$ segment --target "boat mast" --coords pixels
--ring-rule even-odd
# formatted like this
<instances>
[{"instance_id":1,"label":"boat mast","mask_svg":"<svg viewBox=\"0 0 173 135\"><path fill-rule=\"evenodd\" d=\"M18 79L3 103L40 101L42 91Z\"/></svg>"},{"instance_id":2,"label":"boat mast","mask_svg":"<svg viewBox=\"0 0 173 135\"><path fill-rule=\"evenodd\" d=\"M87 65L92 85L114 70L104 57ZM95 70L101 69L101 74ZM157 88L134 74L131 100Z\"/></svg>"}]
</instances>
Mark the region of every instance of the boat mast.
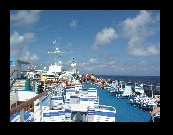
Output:
<instances>
[{"instance_id":1,"label":"boat mast","mask_svg":"<svg viewBox=\"0 0 173 135\"><path fill-rule=\"evenodd\" d=\"M60 66L61 66L61 63L59 62L61 57L60 55L60 51L57 45L56 40L53 42L55 45L55 52L54 50L55 58L55 65Z\"/></svg>"},{"instance_id":2,"label":"boat mast","mask_svg":"<svg viewBox=\"0 0 173 135\"><path fill-rule=\"evenodd\" d=\"M76 64L74 58L73 59L71 65L71 66L73 69L73 73L76 73Z\"/></svg>"}]
</instances>

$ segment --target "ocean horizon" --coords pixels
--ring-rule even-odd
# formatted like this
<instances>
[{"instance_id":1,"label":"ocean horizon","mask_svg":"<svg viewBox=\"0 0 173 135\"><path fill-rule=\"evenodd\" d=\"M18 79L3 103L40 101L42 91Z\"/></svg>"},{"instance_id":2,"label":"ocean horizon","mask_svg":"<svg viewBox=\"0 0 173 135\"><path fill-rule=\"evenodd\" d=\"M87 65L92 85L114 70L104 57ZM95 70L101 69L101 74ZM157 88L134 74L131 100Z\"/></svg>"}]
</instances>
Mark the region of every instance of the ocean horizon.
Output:
<instances>
[{"instance_id":1,"label":"ocean horizon","mask_svg":"<svg viewBox=\"0 0 173 135\"><path fill-rule=\"evenodd\" d=\"M141 81L147 83L154 83L152 82L156 83L160 83L160 76L135 76L121 75L94 75L95 77L100 78L108 79L108 78L113 80L117 80L130 81Z\"/></svg>"}]
</instances>

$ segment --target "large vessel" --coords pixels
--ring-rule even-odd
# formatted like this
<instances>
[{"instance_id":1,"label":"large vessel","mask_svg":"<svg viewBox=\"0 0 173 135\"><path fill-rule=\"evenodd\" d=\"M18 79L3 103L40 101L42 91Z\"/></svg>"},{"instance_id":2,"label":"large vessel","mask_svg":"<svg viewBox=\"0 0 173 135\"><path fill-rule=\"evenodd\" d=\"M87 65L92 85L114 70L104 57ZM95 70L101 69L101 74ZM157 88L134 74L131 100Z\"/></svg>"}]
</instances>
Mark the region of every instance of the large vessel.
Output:
<instances>
[{"instance_id":1,"label":"large vessel","mask_svg":"<svg viewBox=\"0 0 173 135\"><path fill-rule=\"evenodd\" d=\"M60 60L60 52L59 48L55 45L55 65L50 65L48 71L44 70L37 70L37 72L34 70L30 70L26 73L27 77L25 78L18 78L13 75L13 80L16 82L10 83L11 87L10 91L10 121L13 122L73 122L115 122L116 114L116 110L113 106L101 105L99 103L99 97L97 94L97 88L91 87L83 87L76 75L80 75L78 70L77 72L75 60L73 59L71 64L72 70L68 71L62 71L62 63ZM40 77L46 75L48 79L48 83L44 85L42 94L38 92L40 88L38 87L39 81L38 75L34 76L40 72ZM16 59L13 59L13 64L15 64ZM28 62L24 64L29 64ZM20 69L20 66L17 67ZM52 43L56 43L56 41ZM11 58L10 63L11 65Z\"/></svg>"},{"instance_id":2,"label":"large vessel","mask_svg":"<svg viewBox=\"0 0 173 135\"><path fill-rule=\"evenodd\" d=\"M59 48L55 47L55 53L54 53L57 58L54 65L50 65L47 71L45 67L43 70L28 70L26 74L30 73L30 75L26 77L21 77L21 64L29 64L29 62L20 61L15 58L10 58L10 122L110 122L123 121L133 121L140 122L145 121L149 121L150 116L147 110L152 110L156 105L155 99L153 97L153 92L151 97L146 96L144 91L141 92L139 89L139 85L132 86L130 82L126 83L117 80L116 83L112 82L111 84L107 85L101 89L99 88L101 81L94 84L89 83L82 85L79 80L75 75L79 75L79 72L76 68L76 63L73 57L71 65L72 70L66 71L62 71L62 63L59 58L60 54ZM44 75L49 75L49 83L45 84L43 87L39 87L39 78ZM160 113L154 116L150 119L154 121L154 118L160 118ZM43 92L39 93L39 89L43 89ZM119 87L116 86L120 83ZM113 103L116 102L116 105ZM138 107L140 111L138 111Z\"/></svg>"}]
</instances>

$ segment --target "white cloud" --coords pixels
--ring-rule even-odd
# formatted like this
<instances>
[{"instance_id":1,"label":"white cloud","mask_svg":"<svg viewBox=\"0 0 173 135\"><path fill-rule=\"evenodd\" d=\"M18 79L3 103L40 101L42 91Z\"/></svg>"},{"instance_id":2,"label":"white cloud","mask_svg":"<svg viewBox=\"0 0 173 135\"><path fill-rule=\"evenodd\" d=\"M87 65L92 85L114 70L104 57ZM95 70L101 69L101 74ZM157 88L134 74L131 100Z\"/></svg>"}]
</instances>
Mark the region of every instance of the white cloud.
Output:
<instances>
[{"instance_id":1,"label":"white cloud","mask_svg":"<svg viewBox=\"0 0 173 135\"><path fill-rule=\"evenodd\" d=\"M20 26L29 25L33 24L38 21L40 17L39 12L40 14L41 10L18 10L16 14L14 14L10 13L10 21L14 22L14 26Z\"/></svg>"},{"instance_id":2,"label":"white cloud","mask_svg":"<svg viewBox=\"0 0 173 135\"><path fill-rule=\"evenodd\" d=\"M26 60L36 60L38 59L37 55L32 54L28 51L26 47L29 43L33 41L35 36L34 37L34 33L25 33L24 35L20 35L19 33L15 31L10 37L10 57L16 57L17 59Z\"/></svg>"},{"instance_id":3,"label":"white cloud","mask_svg":"<svg viewBox=\"0 0 173 135\"><path fill-rule=\"evenodd\" d=\"M99 49L98 45L94 44L91 48L91 50L98 50Z\"/></svg>"},{"instance_id":4,"label":"white cloud","mask_svg":"<svg viewBox=\"0 0 173 135\"><path fill-rule=\"evenodd\" d=\"M116 63L116 61L108 61L107 64L110 65L115 65Z\"/></svg>"},{"instance_id":5,"label":"white cloud","mask_svg":"<svg viewBox=\"0 0 173 135\"><path fill-rule=\"evenodd\" d=\"M24 33L24 36L27 41L31 41L34 40L35 36L35 35L36 34L32 33L28 32L30 33Z\"/></svg>"},{"instance_id":6,"label":"white cloud","mask_svg":"<svg viewBox=\"0 0 173 135\"><path fill-rule=\"evenodd\" d=\"M73 20L70 22L70 26L73 28L76 28L77 26L77 20Z\"/></svg>"},{"instance_id":7,"label":"white cloud","mask_svg":"<svg viewBox=\"0 0 173 135\"><path fill-rule=\"evenodd\" d=\"M83 63L77 63L77 69L78 69L84 73L89 73L102 74L100 75L107 74L109 70L109 72L110 76L111 74L124 75L145 75L145 73L152 75L156 75L153 71L153 70L157 72L157 74L160 70L160 65L159 61L157 62L154 61L154 59L146 57L143 57L142 60L138 61L135 60L137 59L128 59L124 62L121 61L121 59L116 59L114 55L114 60L110 55L108 58L104 57L101 57L96 60L95 58L92 58L87 61L89 62ZM131 73L135 71L135 74L133 74Z\"/></svg>"},{"instance_id":8,"label":"white cloud","mask_svg":"<svg viewBox=\"0 0 173 135\"><path fill-rule=\"evenodd\" d=\"M90 48L93 50L98 50L100 45L103 45L111 43L111 41L117 38L118 36L114 29L115 28L109 27L111 28L106 28L102 29L102 31L97 33L96 37L95 38L95 42L93 46Z\"/></svg>"},{"instance_id":9,"label":"white cloud","mask_svg":"<svg viewBox=\"0 0 173 135\"><path fill-rule=\"evenodd\" d=\"M150 12L144 11L143 10L139 12L141 13L135 18L128 18L122 23L123 31L123 35L128 38L133 38L135 36L142 37L142 38L146 37L153 32L152 31L152 30L147 29L150 28L147 26L151 23L152 19L149 13Z\"/></svg>"},{"instance_id":10,"label":"white cloud","mask_svg":"<svg viewBox=\"0 0 173 135\"><path fill-rule=\"evenodd\" d=\"M92 58L88 61L91 63L96 63L96 59Z\"/></svg>"},{"instance_id":11,"label":"white cloud","mask_svg":"<svg viewBox=\"0 0 173 135\"><path fill-rule=\"evenodd\" d=\"M24 41L24 36L20 36L18 32L15 31L14 33L10 38L10 45L13 44L13 45L22 44Z\"/></svg>"},{"instance_id":12,"label":"white cloud","mask_svg":"<svg viewBox=\"0 0 173 135\"><path fill-rule=\"evenodd\" d=\"M38 59L37 55L33 54L30 58L32 60L38 60Z\"/></svg>"},{"instance_id":13,"label":"white cloud","mask_svg":"<svg viewBox=\"0 0 173 135\"><path fill-rule=\"evenodd\" d=\"M154 25L156 21L158 24L159 16L157 15L154 17L152 16L150 12L143 10L141 11L140 11L139 15L134 18L127 18L126 20L122 22L121 27L122 25L122 35L127 38L129 39L129 40L128 44L127 49L130 55L137 56L145 56L154 55L158 55L160 54L160 50L159 46L153 45L154 44L149 45L145 43L145 39L148 37L153 35L154 33L155 35L155 31L158 30L158 25Z\"/></svg>"}]
</instances>

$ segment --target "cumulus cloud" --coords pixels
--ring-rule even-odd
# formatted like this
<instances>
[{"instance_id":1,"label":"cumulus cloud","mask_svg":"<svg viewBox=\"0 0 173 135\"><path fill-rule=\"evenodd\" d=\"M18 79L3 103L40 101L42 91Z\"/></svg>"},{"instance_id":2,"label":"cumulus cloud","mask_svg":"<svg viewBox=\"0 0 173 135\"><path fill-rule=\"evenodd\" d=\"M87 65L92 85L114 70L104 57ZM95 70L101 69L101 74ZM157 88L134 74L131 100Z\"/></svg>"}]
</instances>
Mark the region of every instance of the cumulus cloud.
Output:
<instances>
[{"instance_id":1,"label":"cumulus cloud","mask_svg":"<svg viewBox=\"0 0 173 135\"><path fill-rule=\"evenodd\" d=\"M76 28L77 26L77 20L73 20L70 22L70 26L73 28Z\"/></svg>"},{"instance_id":2,"label":"cumulus cloud","mask_svg":"<svg viewBox=\"0 0 173 135\"><path fill-rule=\"evenodd\" d=\"M91 63L96 63L96 59L92 58L88 61Z\"/></svg>"},{"instance_id":3,"label":"cumulus cloud","mask_svg":"<svg viewBox=\"0 0 173 135\"><path fill-rule=\"evenodd\" d=\"M15 31L10 37L10 57L15 57L22 60L36 60L38 59L37 55L33 54L32 54L27 50L27 46L30 42L34 41L35 35L34 33L26 33L22 35L21 35L17 32Z\"/></svg>"},{"instance_id":4,"label":"cumulus cloud","mask_svg":"<svg viewBox=\"0 0 173 135\"><path fill-rule=\"evenodd\" d=\"M93 50L95 50L99 48L99 45L103 45L111 43L111 41L117 38L118 36L114 29L115 28L109 27L111 28L105 28L101 30L103 31L98 32L95 38L95 42L93 46L92 47Z\"/></svg>"},{"instance_id":5,"label":"cumulus cloud","mask_svg":"<svg viewBox=\"0 0 173 135\"><path fill-rule=\"evenodd\" d=\"M124 21L122 22L120 26L122 27L122 32L121 34L125 37L129 39L127 50L128 51L130 55L137 56L145 56L154 55L158 55L160 54L160 50L159 45L157 45L149 44L145 43L146 38L150 37L155 34L156 30L158 30L158 26L154 25L155 23L159 21L159 16L157 15L153 17L151 13L147 11L143 10L134 18L128 18Z\"/></svg>"},{"instance_id":6,"label":"cumulus cloud","mask_svg":"<svg viewBox=\"0 0 173 135\"><path fill-rule=\"evenodd\" d=\"M16 14L14 14L10 13L10 21L13 22L14 22L14 26L18 26L31 25L38 21L40 18L40 14L41 10L18 10Z\"/></svg>"}]
</instances>

